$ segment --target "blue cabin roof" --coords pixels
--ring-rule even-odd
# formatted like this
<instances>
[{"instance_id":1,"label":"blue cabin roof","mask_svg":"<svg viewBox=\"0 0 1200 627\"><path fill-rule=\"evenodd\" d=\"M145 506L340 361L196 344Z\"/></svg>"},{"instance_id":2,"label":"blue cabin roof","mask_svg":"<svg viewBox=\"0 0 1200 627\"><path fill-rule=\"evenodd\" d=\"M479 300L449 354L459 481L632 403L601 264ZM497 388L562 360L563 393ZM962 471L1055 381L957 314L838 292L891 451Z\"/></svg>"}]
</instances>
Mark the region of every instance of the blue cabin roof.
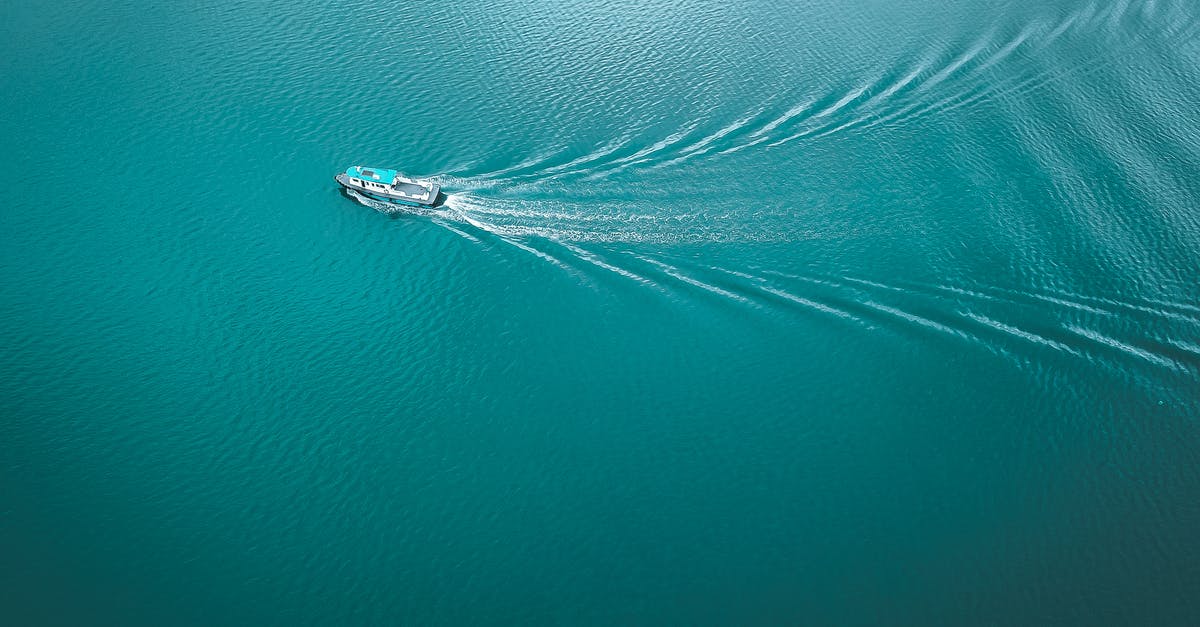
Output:
<instances>
[{"instance_id":1,"label":"blue cabin roof","mask_svg":"<svg viewBox=\"0 0 1200 627\"><path fill-rule=\"evenodd\" d=\"M390 185L394 180L398 172L392 169L374 168L363 166L353 166L347 169L346 174L351 177L374 181Z\"/></svg>"}]
</instances>

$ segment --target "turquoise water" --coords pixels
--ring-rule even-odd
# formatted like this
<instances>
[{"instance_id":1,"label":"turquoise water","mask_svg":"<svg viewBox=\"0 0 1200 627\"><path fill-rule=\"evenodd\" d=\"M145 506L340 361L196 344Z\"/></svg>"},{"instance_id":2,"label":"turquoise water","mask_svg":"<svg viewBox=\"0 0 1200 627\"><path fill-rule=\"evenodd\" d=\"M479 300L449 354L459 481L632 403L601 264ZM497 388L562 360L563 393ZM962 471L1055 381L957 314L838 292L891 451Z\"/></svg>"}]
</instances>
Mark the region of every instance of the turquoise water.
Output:
<instances>
[{"instance_id":1,"label":"turquoise water","mask_svg":"<svg viewBox=\"0 0 1200 627\"><path fill-rule=\"evenodd\" d=\"M213 8L138 2L121 5L33 0L0 7L0 398L0 622L7 624L813 624L1178 625L1200 623L1200 108L1200 15L1184 0L1085 0L634 2L221 3ZM388 215L340 194L331 176L359 162L440 177L451 198L440 212Z\"/></svg>"}]
</instances>

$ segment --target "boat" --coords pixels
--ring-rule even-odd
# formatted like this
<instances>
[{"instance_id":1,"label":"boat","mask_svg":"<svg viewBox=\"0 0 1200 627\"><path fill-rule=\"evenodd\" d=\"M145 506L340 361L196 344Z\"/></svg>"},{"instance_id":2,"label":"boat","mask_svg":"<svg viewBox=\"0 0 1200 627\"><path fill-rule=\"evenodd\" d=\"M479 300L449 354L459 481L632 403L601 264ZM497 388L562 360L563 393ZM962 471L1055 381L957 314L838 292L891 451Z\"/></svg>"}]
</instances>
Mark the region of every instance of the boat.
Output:
<instances>
[{"instance_id":1,"label":"boat","mask_svg":"<svg viewBox=\"0 0 1200 627\"><path fill-rule=\"evenodd\" d=\"M345 189L379 201L400 205L418 207L437 207L445 200L445 194L441 193L439 184L432 180L409 177L393 169L353 166L333 177Z\"/></svg>"}]
</instances>

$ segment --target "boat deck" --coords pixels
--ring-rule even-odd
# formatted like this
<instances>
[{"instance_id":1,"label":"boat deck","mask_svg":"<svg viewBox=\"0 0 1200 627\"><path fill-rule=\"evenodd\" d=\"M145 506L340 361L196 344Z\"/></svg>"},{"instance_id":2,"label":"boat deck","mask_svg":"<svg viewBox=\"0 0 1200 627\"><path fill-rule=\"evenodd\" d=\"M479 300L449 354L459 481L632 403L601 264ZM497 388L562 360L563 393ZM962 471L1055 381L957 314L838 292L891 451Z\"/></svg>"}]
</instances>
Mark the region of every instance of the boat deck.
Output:
<instances>
[{"instance_id":1,"label":"boat deck","mask_svg":"<svg viewBox=\"0 0 1200 627\"><path fill-rule=\"evenodd\" d=\"M389 191L398 195L416 200L429 200L431 191L430 189L420 185L402 182L397 182L392 185ZM437 193L435 188L432 192Z\"/></svg>"}]
</instances>

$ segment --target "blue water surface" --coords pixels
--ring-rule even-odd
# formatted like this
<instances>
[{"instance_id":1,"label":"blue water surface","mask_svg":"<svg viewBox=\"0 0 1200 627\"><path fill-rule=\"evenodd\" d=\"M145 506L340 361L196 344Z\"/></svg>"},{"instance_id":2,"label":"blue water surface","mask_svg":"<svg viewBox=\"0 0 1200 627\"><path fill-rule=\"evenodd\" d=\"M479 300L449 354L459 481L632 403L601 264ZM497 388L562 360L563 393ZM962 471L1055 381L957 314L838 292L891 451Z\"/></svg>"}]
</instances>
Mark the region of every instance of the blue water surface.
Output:
<instances>
[{"instance_id":1,"label":"blue water surface","mask_svg":"<svg viewBox=\"0 0 1200 627\"><path fill-rule=\"evenodd\" d=\"M1185 0L750 1L577 1L109 3L33 0L0 6L0 624L20 625L405 624L1187 625L1200 623L1200 19ZM395 213L341 194L331 176L356 163L437 177L450 197L440 210Z\"/></svg>"}]
</instances>

